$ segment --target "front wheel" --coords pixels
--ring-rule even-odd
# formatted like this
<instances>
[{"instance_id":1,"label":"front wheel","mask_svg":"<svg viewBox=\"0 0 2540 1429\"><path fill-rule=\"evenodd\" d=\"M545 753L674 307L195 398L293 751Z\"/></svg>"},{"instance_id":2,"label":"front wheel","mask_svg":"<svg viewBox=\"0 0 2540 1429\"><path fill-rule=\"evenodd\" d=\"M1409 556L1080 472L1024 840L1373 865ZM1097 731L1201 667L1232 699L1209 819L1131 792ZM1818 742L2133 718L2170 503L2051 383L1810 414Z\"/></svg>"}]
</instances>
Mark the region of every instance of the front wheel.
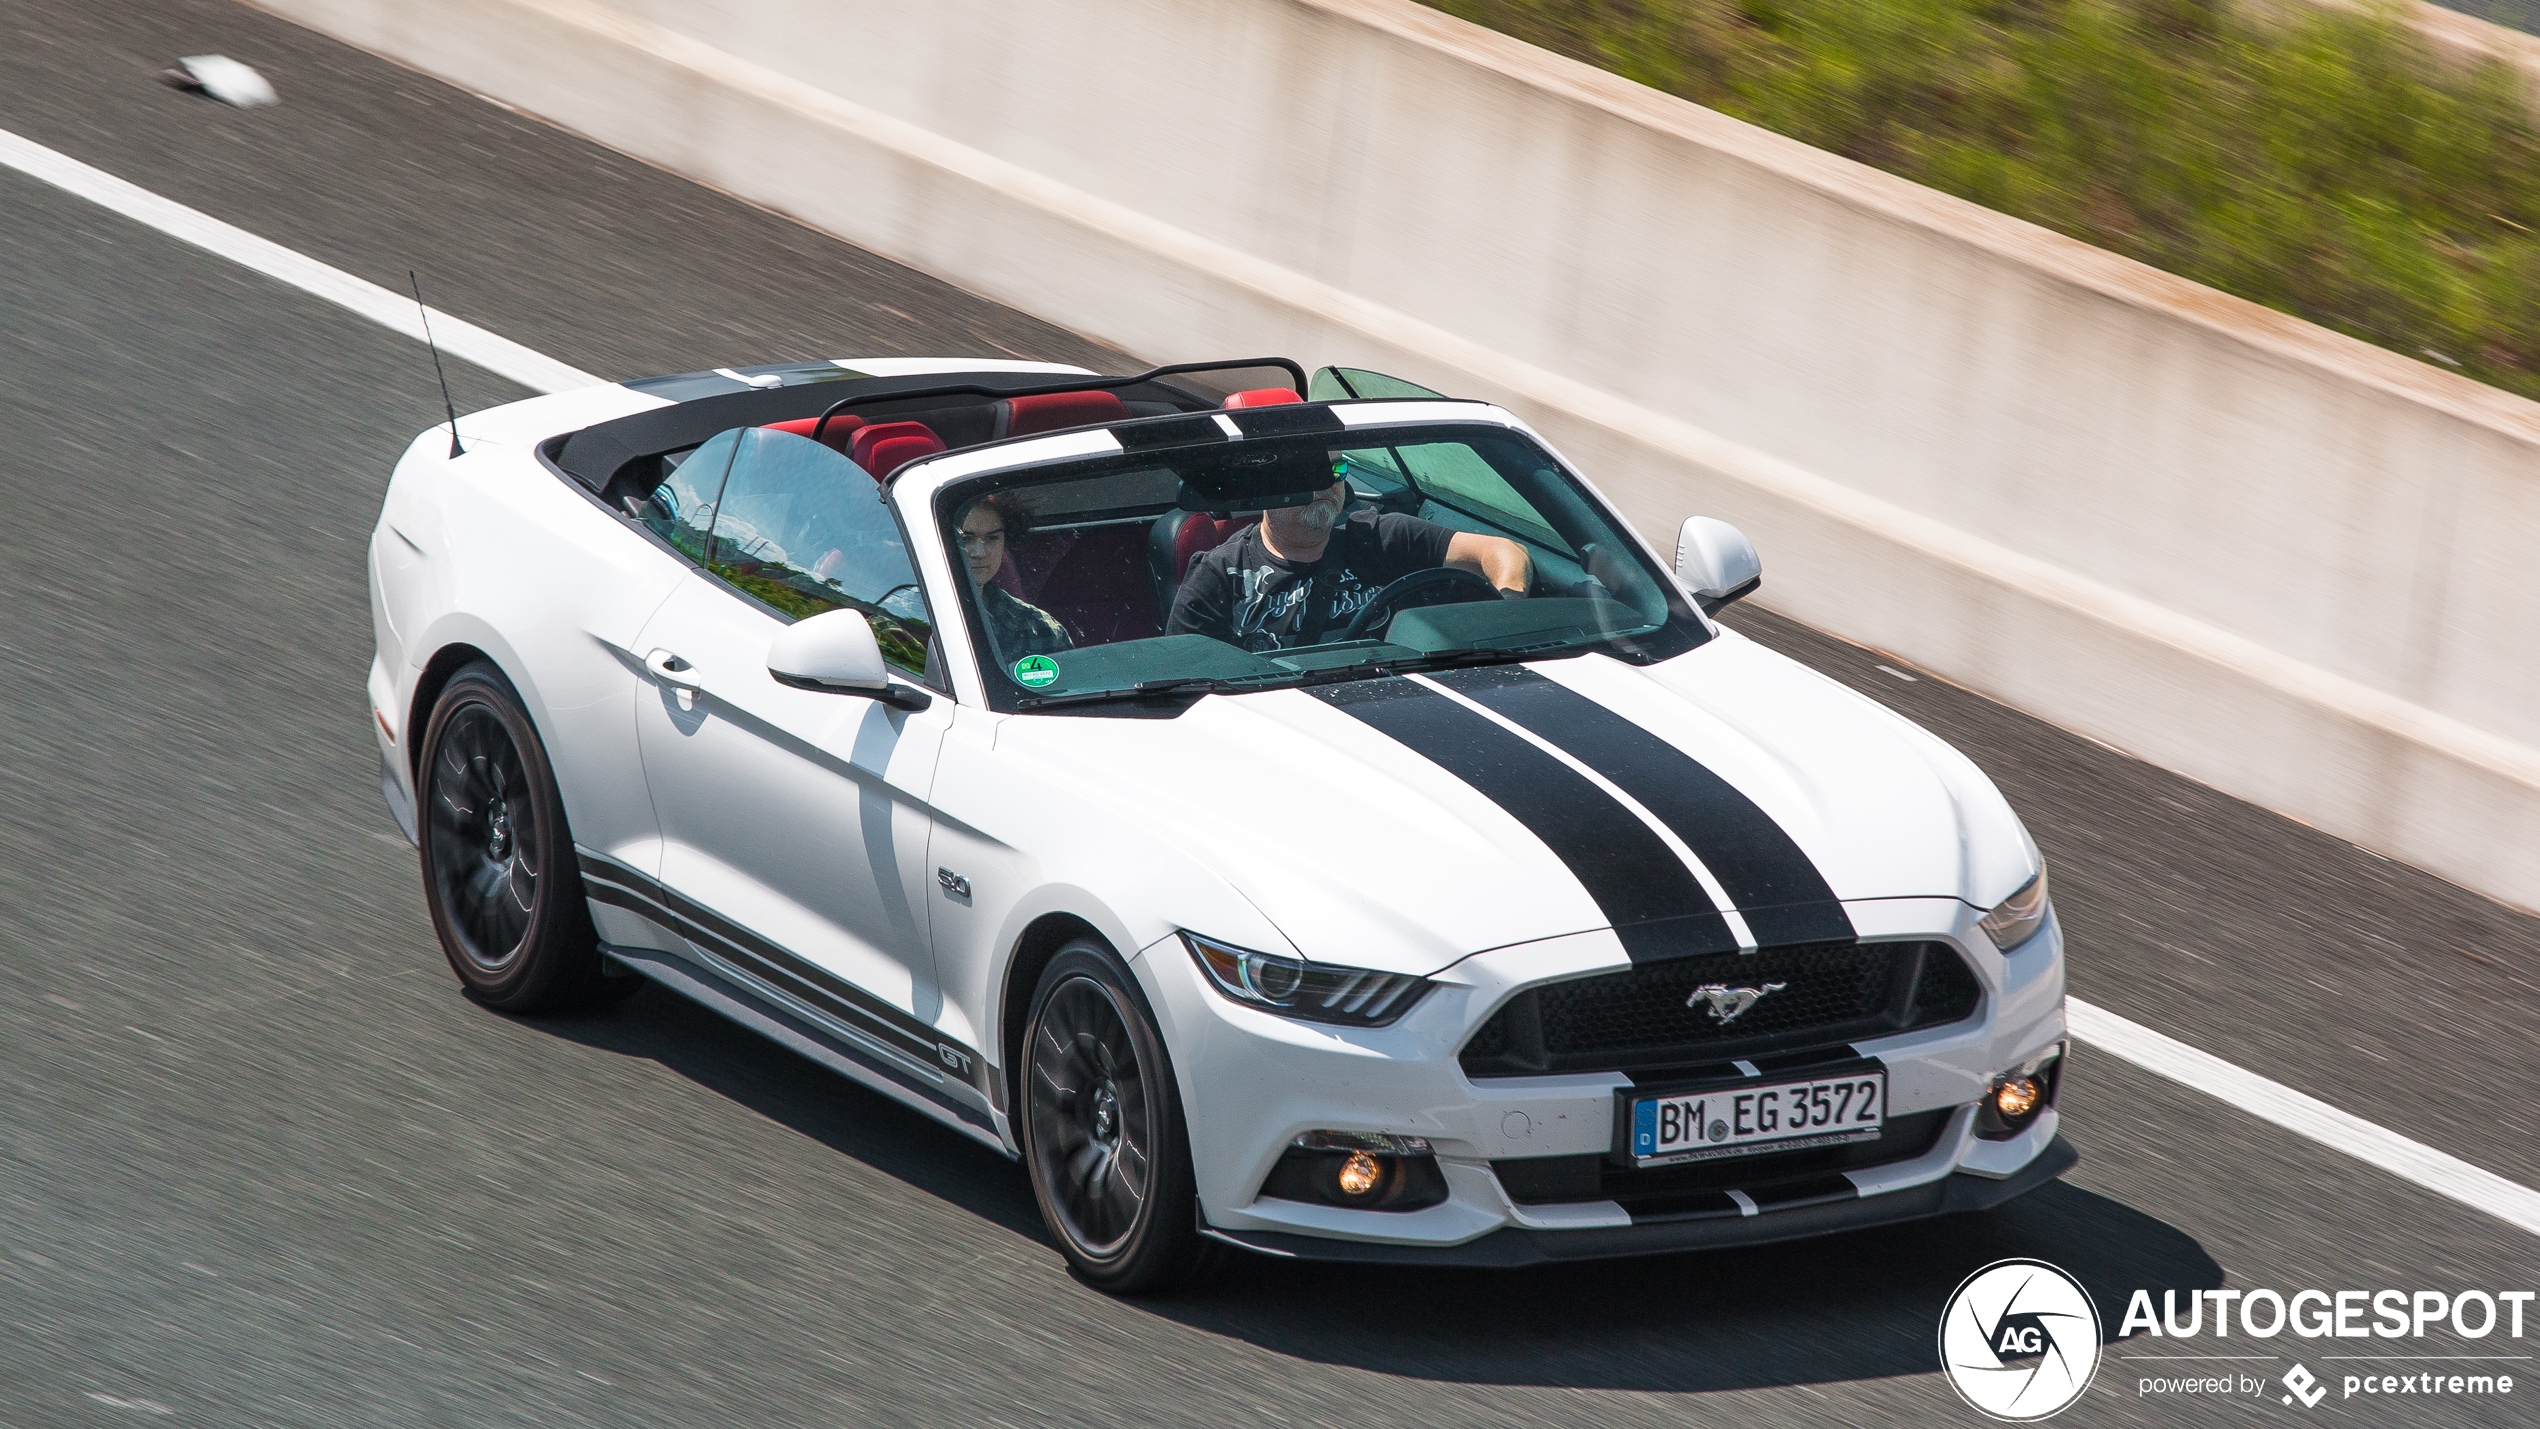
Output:
<instances>
[{"instance_id":1,"label":"front wheel","mask_svg":"<svg viewBox=\"0 0 2540 1429\"><path fill-rule=\"evenodd\" d=\"M420 774L422 809L421 866L431 918L450 965L465 986L498 1011L521 1013L551 1011L603 1001L608 990L561 800L542 745L510 684L493 664L480 662L458 671L440 693L425 729Z\"/></svg>"},{"instance_id":2,"label":"front wheel","mask_svg":"<svg viewBox=\"0 0 2540 1429\"><path fill-rule=\"evenodd\" d=\"M1183 1112L1161 1039L1127 969L1101 944L1082 938L1062 949L1044 971L1033 1000L1024 1055L1024 1156L1041 1212L1076 1274L1097 1289L1122 1296L1162 1290L1190 1281L1215 1258L1197 1228L1196 1194Z\"/></svg>"}]
</instances>

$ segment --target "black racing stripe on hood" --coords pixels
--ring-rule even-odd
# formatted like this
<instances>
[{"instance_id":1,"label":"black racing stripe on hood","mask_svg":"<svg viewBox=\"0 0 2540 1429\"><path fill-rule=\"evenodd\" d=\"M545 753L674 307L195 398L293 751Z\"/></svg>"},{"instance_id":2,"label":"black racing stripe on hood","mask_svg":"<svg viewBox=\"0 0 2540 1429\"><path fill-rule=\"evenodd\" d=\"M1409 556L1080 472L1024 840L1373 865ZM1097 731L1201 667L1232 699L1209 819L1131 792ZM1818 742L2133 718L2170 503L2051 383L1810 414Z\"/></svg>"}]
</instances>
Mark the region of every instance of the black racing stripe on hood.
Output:
<instances>
[{"instance_id":1,"label":"black racing stripe on hood","mask_svg":"<svg viewBox=\"0 0 2540 1429\"><path fill-rule=\"evenodd\" d=\"M1562 861L1593 899L1635 963L1734 949L1738 945L1721 914L1681 858L1634 813L1581 775L1524 739L1454 701L1407 679L1390 677L1308 689L1309 694L1370 726L1444 769L1509 813Z\"/></svg>"},{"instance_id":2,"label":"black racing stripe on hood","mask_svg":"<svg viewBox=\"0 0 2540 1429\"><path fill-rule=\"evenodd\" d=\"M1795 841L1761 807L1700 762L1641 726L1577 691L1521 666L1497 666L1439 673L1431 678L1527 729L1587 765L1659 817L1714 874L1762 946L1853 939L1857 931L1825 878Z\"/></svg>"}]
</instances>

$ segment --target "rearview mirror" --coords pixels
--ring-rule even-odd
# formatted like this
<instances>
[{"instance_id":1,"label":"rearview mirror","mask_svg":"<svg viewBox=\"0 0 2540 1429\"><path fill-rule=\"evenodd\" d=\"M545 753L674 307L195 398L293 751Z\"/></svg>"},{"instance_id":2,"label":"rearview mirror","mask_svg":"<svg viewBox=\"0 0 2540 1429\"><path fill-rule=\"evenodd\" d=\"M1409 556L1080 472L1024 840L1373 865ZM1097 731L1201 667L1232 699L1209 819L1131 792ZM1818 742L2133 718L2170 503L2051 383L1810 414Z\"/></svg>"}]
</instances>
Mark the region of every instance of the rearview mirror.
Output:
<instances>
[{"instance_id":1,"label":"rearview mirror","mask_svg":"<svg viewBox=\"0 0 2540 1429\"><path fill-rule=\"evenodd\" d=\"M893 683L866 615L857 609L843 608L804 617L777 634L770 646L766 664L772 677L786 685L807 690L869 697L899 708L924 709L932 699L921 691Z\"/></svg>"},{"instance_id":2,"label":"rearview mirror","mask_svg":"<svg viewBox=\"0 0 2540 1429\"><path fill-rule=\"evenodd\" d=\"M1183 510L1213 513L1306 505L1339 480L1329 453L1319 442L1311 445L1251 443L1229 444L1234 450L1191 462L1184 468L1177 504Z\"/></svg>"},{"instance_id":3,"label":"rearview mirror","mask_svg":"<svg viewBox=\"0 0 2540 1429\"><path fill-rule=\"evenodd\" d=\"M1748 538L1734 526L1714 518L1695 516L1687 519L1681 527L1675 562L1676 574L1693 593L1705 614L1712 614L1759 588L1761 580L1760 558Z\"/></svg>"}]
</instances>

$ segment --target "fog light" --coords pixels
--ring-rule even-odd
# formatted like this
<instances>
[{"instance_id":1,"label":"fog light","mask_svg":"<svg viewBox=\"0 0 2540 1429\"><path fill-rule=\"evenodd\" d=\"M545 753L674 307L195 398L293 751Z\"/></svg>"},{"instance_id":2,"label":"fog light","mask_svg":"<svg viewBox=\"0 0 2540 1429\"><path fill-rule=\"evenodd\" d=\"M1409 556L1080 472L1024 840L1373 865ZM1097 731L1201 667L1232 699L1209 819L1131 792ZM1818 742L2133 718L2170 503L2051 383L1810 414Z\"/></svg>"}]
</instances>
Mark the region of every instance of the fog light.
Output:
<instances>
[{"instance_id":1,"label":"fog light","mask_svg":"<svg viewBox=\"0 0 2540 1429\"><path fill-rule=\"evenodd\" d=\"M2007 1140L2022 1134L2055 1103L2066 1046L2060 1043L1997 1075L1976 1107L1975 1135L1984 1140Z\"/></svg>"},{"instance_id":2,"label":"fog light","mask_svg":"<svg viewBox=\"0 0 2540 1429\"><path fill-rule=\"evenodd\" d=\"M1378 1188L1382 1180L1382 1172L1374 1157L1364 1151L1350 1153L1336 1173L1336 1182L1339 1189L1345 1196L1355 1199L1366 1197Z\"/></svg>"},{"instance_id":3,"label":"fog light","mask_svg":"<svg viewBox=\"0 0 2540 1429\"><path fill-rule=\"evenodd\" d=\"M1359 1210L1394 1212L1414 1211L1448 1200L1447 1185L1428 1140L1405 1134L1319 1130L1298 1135L1264 1179L1261 1196Z\"/></svg>"}]
</instances>

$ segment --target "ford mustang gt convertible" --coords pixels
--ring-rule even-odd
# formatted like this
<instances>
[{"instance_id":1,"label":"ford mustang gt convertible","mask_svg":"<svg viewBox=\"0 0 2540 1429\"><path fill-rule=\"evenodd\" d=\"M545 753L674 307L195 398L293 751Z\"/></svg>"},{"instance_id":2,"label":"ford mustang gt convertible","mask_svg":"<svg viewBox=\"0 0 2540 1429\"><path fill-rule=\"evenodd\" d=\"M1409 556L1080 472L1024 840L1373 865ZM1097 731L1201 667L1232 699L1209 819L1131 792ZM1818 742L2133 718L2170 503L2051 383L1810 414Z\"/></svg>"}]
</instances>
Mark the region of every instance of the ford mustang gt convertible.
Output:
<instances>
[{"instance_id":1,"label":"ford mustang gt convertible","mask_svg":"<svg viewBox=\"0 0 2540 1429\"><path fill-rule=\"evenodd\" d=\"M2072 1165L2054 1108L2067 1043L2061 939L2038 850L1991 782L1954 749L1884 708L1714 622L1761 579L1752 545L1720 520L1688 518L1670 564L1518 416L1373 373L1260 359L1108 377L1043 363L888 360L807 363L632 381L528 400L427 430L398 463L368 552L378 655L368 677L387 802L414 843L437 937L466 990L501 1012L589 1006L655 982L1021 1161L1056 1244L1088 1284L1126 1294L1180 1282L1229 1251L1381 1263L1505 1266L1773 1241L1997 1206Z\"/></svg>"}]
</instances>

